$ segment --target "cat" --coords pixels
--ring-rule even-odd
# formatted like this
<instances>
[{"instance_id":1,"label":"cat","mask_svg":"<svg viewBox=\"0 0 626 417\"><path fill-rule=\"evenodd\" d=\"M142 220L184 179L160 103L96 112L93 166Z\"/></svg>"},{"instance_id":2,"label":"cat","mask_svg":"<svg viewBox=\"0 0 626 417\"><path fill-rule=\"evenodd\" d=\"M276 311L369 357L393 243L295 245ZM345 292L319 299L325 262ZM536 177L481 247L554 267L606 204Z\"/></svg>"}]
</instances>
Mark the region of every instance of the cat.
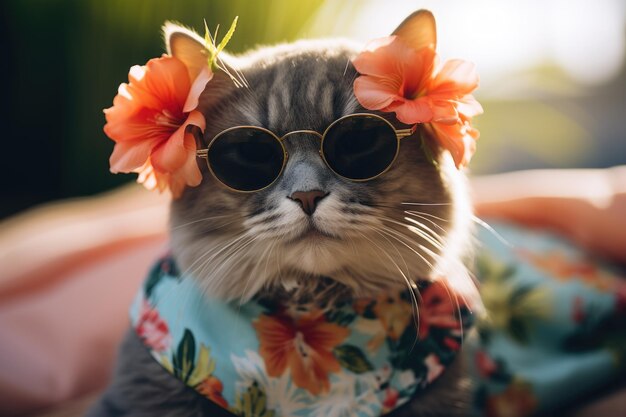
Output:
<instances>
[{"instance_id":1,"label":"cat","mask_svg":"<svg viewBox=\"0 0 626 417\"><path fill-rule=\"evenodd\" d=\"M473 284L462 262L470 251L472 214L464 172L457 169L448 153L435 148L435 165L425 153L419 137L402 140L398 157L387 172L368 182L353 182L334 175L319 156L319 137L298 132L283 140L289 159L280 178L268 188L254 193L237 193L218 183L202 160L198 159L203 178L201 185L187 188L181 198L171 203L170 232L172 256L179 268L193 276L203 293L222 300L244 302L258 297L280 299L293 305L330 304L344 296L373 297L390 290L414 287L413 279L445 275L449 286L471 297ZM323 132L334 120L355 113L374 113L363 108L354 96L353 83L358 74L350 62L361 47L348 41L336 40L306 41L260 48L240 56L222 55L223 63L244 85L237 88L228 75L218 70L199 99L199 108L207 120L206 131L196 139L204 148L217 133L234 126L261 126L281 136L301 129ZM223 410L171 375L149 354L137 334L131 330L122 344L115 376L107 391L87 415L91 417L135 416L202 416L225 415ZM392 412L389 416L464 416L469 408L470 387L459 356L433 385L402 407ZM202 39L192 31L174 24L166 24L164 31L168 52L191 68L206 65L207 53ZM419 30L415 14L408 17L397 30ZM380 112L398 129L408 127Z\"/></svg>"}]
</instances>

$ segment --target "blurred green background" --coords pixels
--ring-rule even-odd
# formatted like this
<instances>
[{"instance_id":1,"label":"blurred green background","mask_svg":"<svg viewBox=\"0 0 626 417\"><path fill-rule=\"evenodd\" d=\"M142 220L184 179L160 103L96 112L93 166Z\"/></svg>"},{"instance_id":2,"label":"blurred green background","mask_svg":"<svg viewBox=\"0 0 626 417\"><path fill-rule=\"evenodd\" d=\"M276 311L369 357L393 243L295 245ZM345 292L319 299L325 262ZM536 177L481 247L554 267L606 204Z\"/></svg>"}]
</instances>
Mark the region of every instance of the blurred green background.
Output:
<instances>
[{"instance_id":1,"label":"blurred green background","mask_svg":"<svg viewBox=\"0 0 626 417\"><path fill-rule=\"evenodd\" d=\"M178 21L202 33L204 18L210 27L228 25L237 14L240 23L228 49L239 53L254 46L306 37L345 36L363 41L390 33L410 11L425 7L434 11L439 23L439 50L444 58L459 57L476 61L483 80L477 95L485 107L485 114L476 120L482 135L472 167L473 173L489 173L528 168L605 167L625 163L626 73L624 66L626 8L621 0L526 2L521 6L486 0L467 2L348 0L273 0L269 1L223 0L3 0L0 4L0 67L3 85L0 114L2 129L0 218L50 200L91 195L135 179L133 175L111 175L108 170L108 158L114 144L101 132L104 121L102 109L110 106L119 84L126 81L129 67L164 53L160 29L165 20Z\"/></svg>"}]
</instances>

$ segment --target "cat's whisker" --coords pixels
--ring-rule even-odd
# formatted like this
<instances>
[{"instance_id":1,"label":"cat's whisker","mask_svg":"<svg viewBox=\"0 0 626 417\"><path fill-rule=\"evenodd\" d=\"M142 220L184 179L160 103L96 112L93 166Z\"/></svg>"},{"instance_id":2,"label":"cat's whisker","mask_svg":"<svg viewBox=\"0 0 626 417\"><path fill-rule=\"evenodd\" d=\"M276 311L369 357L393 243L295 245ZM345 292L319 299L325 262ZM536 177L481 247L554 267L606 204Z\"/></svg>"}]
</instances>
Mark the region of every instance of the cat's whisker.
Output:
<instances>
[{"instance_id":1,"label":"cat's whisker","mask_svg":"<svg viewBox=\"0 0 626 417\"><path fill-rule=\"evenodd\" d=\"M445 239L430 228L422 223L412 218L408 217L404 217L404 221L405 220L409 222L418 227L422 231L432 238L430 239L436 239L440 246L439 248L442 249L446 243ZM410 231L412 229L412 225L407 225Z\"/></svg>"},{"instance_id":2,"label":"cat's whisker","mask_svg":"<svg viewBox=\"0 0 626 417\"><path fill-rule=\"evenodd\" d=\"M395 224L400 226L411 231L419 236L429 243L435 248L440 250L444 250L445 240L429 228L425 227L420 223L416 221L412 221L412 223L423 228L424 230L415 227L384 216L378 216L381 220ZM406 220L413 220L408 218L405 217Z\"/></svg>"},{"instance_id":3,"label":"cat's whisker","mask_svg":"<svg viewBox=\"0 0 626 417\"><path fill-rule=\"evenodd\" d=\"M391 231L392 229L379 229L399 242L410 250L422 259L426 263L428 267L432 270L434 269L434 265L423 256L423 254L418 251L395 236ZM395 232L410 242L418 246L418 248L428 252L433 253L433 252L429 250L422 245L409 239L405 236L399 232L395 231Z\"/></svg>"},{"instance_id":4,"label":"cat's whisker","mask_svg":"<svg viewBox=\"0 0 626 417\"><path fill-rule=\"evenodd\" d=\"M216 259L215 262L218 266L213 269L210 275L211 279L206 281L210 287L221 287L225 281L229 278L227 273L234 267L237 266L237 262L227 262L228 260L233 258L255 240L258 238L254 236L247 236L248 239L231 248L227 252L222 252L221 259ZM228 264L229 264L228 269L223 274L217 274Z\"/></svg>"},{"instance_id":5,"label":"cat's whisker","mask_svg":"<svg viewBox=\"0 0 626 417\"><path fill-rule=\"evenodd\" d=\"M272 253L276 245L277 245L277 241L270 241L269 246L269 252L266 258L264 273L264 277L269 278L268 271L269 260L271 259ZM275 261L278 262L278 259Z\"/></svg>"},{"instance_id":6,"label":"cat's whisker","mask_svg":"<svg viewBox=\"0 0 626 417\"><path fill-rule=\"evenodd\" d=\"M216 247L211 248L196 258L194 262L185 269L181 271L181 276L196 276L197 271L203 270L208 263L210 263L213 257L211 256L214 252L223 247L219 246L214 246ZM245 237L243 234L229 240L229 244L232 244L241 239ZM177 296L173 293L171 294L167 294L167 296Z\"/></svg>"},{"instance_id":7,"label":"cat's whisker","mask_svg":"<svg viewBox=\"0 0 626 417\"><path fill-rule=\"evenodd\" d=\"M398 270L404 281L411 296L412 304L413 320L416 331L416 337L412 346L411 350L414 348L418 341L419 325L419 306L417 298L415 294L415 283L404 274L401 269L393 259L389 253L382 247L363 235L363 236L374 245L382 252L387 256L389 260Z\"/></svg>"},{"instance_id":8,"label":"cat's whisker","mask_svg":"<svg viewBox=\"0 0 626 417\"><path fill-rule=\"evenodd\" d=\"M247 268L242 268L240 262L233 262L232 260L236 258L247 260L247 264L251 263L249 256L243 256L242 252L249 251L249 247L259 238L255 236L246 242L242 244L237 248L224 256L214 273L215 275L224 268L224 266L228 265L224 272L219 274L220 277L225 277L222 279L226 279L230 277L230 272L236 267L240 267L241 271L246 271ZM249 283L254 280L251 273L250 273L245 281L244 289L242 291L242 302L245 297L246 289Z\"/></svg>"},{"instance_id":9,"label":"cat's whisker","mask_svg":"<svg viewBox=\"0 0 626 417\"><path fill-rule=\"evenodd\" d=\"M450 300L455 309L457 317L461 325L460 329L461 333L461 343L463 343L464 337L464 330L462 320L462 314L460 305L458 297L462 297L464 304L467 304L467 300L465 298L462 294L457 295L452 293L448 285L444 285L445 289ZM405 246L410 249L419 256L426 262L427 262L420 253L416 251L408 245L392 234L388 236L396 240ZM418 244L419 246L435 259L441 257L428 249ZM391 233L392 229L386 229L388 230L381 229L380 232L385 233ZM406 238L401 232L394 231L396 235L399 235ZM461 264L462 271L466 271L466 268Z\"/></svg>"},{"instance_id":10,"label":"cat's whisker","mask_svg":"<svg viewBox=\"0 0 626 417\"><path fill-rule=\"evenodd\" d=\"M240 300L240 306L246 301L243 300L249 300L256 293L256 289L252 288L251 294L248 294L247 288L251 282L267 282L267 267L269 259L269 254L271 254L271 249L273 248L274 242L270 242L265 247L260 255L255 258L257 258L253 263L251 269L247 275L246 282L242 291L242 297ZM265 260L265 269L264 274L261 278L255 274L260 268L263 263L263 260Z\"/></svg>"},{"instance_id":11,"label":"cat's whisker","mask_svg":"<svg viewBox=\"0 0 626 417\"><path fill-rule=\"evenodd\" d=\"M402 202L399 204L406 205L426 206L449 206L453 204L451 203L427 203L409 202Z\"/></svg>"},{"instance_id":12,"label":"cat's whisker","mask_svg":"<svg viewBox=\"0 0 626 417\"><path fill-rule=\"evenodd\" d=\"M200 256L188 267L182 273L182 275L190 274L191 276L195 276L198 270L204 270L204 266L215 258L221 252L236 244L248 235L245 233L241 233L240 235L234 238L229 240L227 244L223 245L224 246L217 245L210 249L201 256ZM192 269L197 262L201 262L200 268Z\"/></svg>"},{"instance_id":13,"label":"cat's whisker","mask_svg":"<svg viewBox=\"0 0 626 417\"><path fill-rule=\"evenodd\" d=\"M223 252L220 257L222 259L216 260L218 265L214 272L215 276L225 265L229 265L229 267L224 274L220 274L219 276L227 277L229 272L233 267L238 266L238 262L229 262L237 257L240 253L251 245L255 241L260 238L257 236L248 236L249 238L238 245L232 248L228 251ZM245 257L241 257L240 262L242 258L243 259L247 259Z\"/></svg>"},{"instance_id":14,"label":"cat's whisker","mask_svg":"<svg viewBox=\"0 0 626 417\"><path fill-rule=\"evenodd\" d=\"M448 232L442 227L438 224L432 220L426 217L416 213L406 212L404 212L411 216L413 216L425 221L431 224L436 228L440 230L443 234L444 234Z\"/></svg>"},{"instance_id":15,"label":"cat's whisker","mask_svg":"<svg viewBox=\"0 0 626 417\"><path fill-rule=\"evenodd\" d=\"M171 230L176 230L200 223L209 222L213 221L215 218L224 217L230 217L230 214L225 216L216 216L213 218L207 218L201 219L172 227ZM233 220L223 223L215 227L207 228L208 229L202 228L202 231L206 233L215 231L234 223L239 221L237 219L233 219Z\"/></svg>"},{"instance_id":16,"label":"cat's whisker","mask_svg":"<svg viewBox=\"0 0 626 417\"><path fill-rule=\"evenodd\" d=\"M474 215L471 220L484 228L492 234L497 239L503 244L508 247L511 248L514 246L509 242L492 227L486 222L478 217Z\"/></svg>"},{"instance_id":17,"label":"cat's whisker","mask_svg":"<svg viewBox=\"0 0 626 417\"><path fill-rule=\"evenodd\" d=\"M439 217L427 212L411 210L405 210L404 213L419 216L424 216L433 219L437 220L443 223L450 223L450 220Z\"/></svg>"},{"instance_id":18,"label":"cat's whisker","mask_svg":"<svg viewBox=\"0 0 626 417\"><path fill-rule=\"evenodd\" d=\"M400 258L403 263L406 270L406 276L410 276L412 275L410 271L410 269L406 261L399 250L398 249L384 234L382 229L375 228L370 226L369 229L372 230L388 242L390 246L394 249L396 253Z\"/></svg>"},{"instance_id":19,"label":"cat's whisker","mask_svg":"<svg viewBox=\"0 0 626 417\"><path fill-rule=\"evenodd\" d=\"M342 75L344 78L346 74L348 69L351 62L351 59L347 59L346 62L346 66L345 64L344 70L342 74Z\"/></svg>"},{"instance_id":20,"label":"cat's whisker","mask_svg":"<svg viewBox=\"0 0 626 417\"><path fill-rule=\"evenodd\" d=\"M206 217L192 221L180 224L170 228L172 229L170 230L176 230L183 227L193 224L201 222L208 221L220 218L228 217L232 217L232 215L230 214L226 214L222 215L218 215Z\"/></svg>"}]
</instances>

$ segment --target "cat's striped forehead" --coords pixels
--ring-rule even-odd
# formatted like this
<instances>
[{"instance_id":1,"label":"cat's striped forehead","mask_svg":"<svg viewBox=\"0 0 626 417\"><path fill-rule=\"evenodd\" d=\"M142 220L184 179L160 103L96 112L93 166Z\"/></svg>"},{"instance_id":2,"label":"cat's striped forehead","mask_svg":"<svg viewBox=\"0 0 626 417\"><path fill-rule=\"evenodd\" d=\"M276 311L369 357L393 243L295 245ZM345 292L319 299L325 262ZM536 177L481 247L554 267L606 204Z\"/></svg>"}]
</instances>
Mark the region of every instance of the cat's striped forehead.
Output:
<instances>
[{"instance_id":1,"label":"cat's striped forehead","mask_svg":"<svg viewBox=\"0 0 626 417\"><path fill-rule=\"evenodd\" d=\"M244 91L238 91L237 95L242 99L238 104L243 106L249 124L264 126L279 135L295 130L309 129L323 132L327 126L335 120L347 114L354 113L359 107L353 93L353 82L357 74L350 62L353 52L351 48L330 49L328 53L320 53L319 44L315 44L315 52L297 48L283 54L274 55L272 60L264 61L263 57L244 73L250 87Z\"/></svg>"}]
</instances>

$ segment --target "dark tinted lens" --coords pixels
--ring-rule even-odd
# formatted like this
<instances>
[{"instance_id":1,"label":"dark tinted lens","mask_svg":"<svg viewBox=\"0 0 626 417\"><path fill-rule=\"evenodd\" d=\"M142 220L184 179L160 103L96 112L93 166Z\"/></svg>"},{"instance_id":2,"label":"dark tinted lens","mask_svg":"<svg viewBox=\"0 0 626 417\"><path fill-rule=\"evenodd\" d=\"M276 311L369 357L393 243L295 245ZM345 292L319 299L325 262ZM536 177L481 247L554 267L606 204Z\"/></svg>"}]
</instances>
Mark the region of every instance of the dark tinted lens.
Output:
<instances>
[{"instance_id":1,"label":"dark tinted lens","mask_svg":"<svg viewBox=\"0 0 626 417\"><path fill-rule=\"evenodd\" d=\"M281 171L284 158L284 151L279 141L269 133L258 129L250 128L237 128L221 134L212 142L208 152L208 162L215 176L222 182L232 188L242 191L253 191L261 189L269 185L277 178Z\"/></svg>"},{"instance_id":2,"label":"dark tinted lens","mask_svg":"<svg viewBox=\"0 0 626 417\"><path fill-rule=\"evenodd\" d=\"M330 167L341 176L356 180L363 180L375 177L387 169L394 159L397 152L398 142L394 129L386 122L376 117L368 116L356 116L343 119L334 124L326 134L322 149L325 158Z\"/></svg>"}]
</instances>

